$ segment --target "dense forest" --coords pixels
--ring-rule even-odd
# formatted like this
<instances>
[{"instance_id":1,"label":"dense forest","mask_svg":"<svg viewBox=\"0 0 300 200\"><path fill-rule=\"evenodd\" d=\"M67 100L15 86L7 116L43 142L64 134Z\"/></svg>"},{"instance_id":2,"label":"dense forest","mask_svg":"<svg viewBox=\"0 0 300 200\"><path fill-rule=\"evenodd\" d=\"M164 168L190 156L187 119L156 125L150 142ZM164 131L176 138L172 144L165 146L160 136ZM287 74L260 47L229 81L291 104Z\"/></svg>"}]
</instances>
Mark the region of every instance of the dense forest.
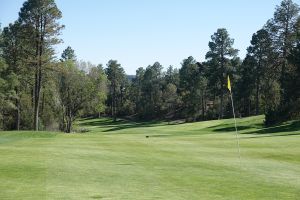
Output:
<instances>
[{"instance_id":1,"label":"dense forest","mask_svg":"<svg viewBox=\"0 0 300 200\"><path fill-rule=\"evenodd\" d=\"M228 118L232 116L229 94L226 86L227 76L231 77L234 103L236 107L236 115L240 117L265 114L265 125L278 123L288 120L300 118L300 27L299 6L291 0L284 0L275 8L274 15L248 40L252 43L247 49L247 54L244 59L238 57L239 50L234 48L234 40L225 28L217 29L208 42L209 50L206 54L204 62L199 62L192 57L184 58L178 68L174 66L162 66L159 62L138 68L134 76L127 76L118 60L111 60L105 65L100 64L96 66L91 63L77 60L76 53L69 45L58 59L53 48L63 41L58 37L65 27L59 21L62 17L62 13L56 5L54 0L26 0L20 10L18 19L6 27L0 28L0 129L5 130L59 130L71 133L74 120L79 117L93 117L110 116L116 119L122 117L134 120L168 120L183 119L187 121L195 121Z\"/></svg>"}]
</instances>

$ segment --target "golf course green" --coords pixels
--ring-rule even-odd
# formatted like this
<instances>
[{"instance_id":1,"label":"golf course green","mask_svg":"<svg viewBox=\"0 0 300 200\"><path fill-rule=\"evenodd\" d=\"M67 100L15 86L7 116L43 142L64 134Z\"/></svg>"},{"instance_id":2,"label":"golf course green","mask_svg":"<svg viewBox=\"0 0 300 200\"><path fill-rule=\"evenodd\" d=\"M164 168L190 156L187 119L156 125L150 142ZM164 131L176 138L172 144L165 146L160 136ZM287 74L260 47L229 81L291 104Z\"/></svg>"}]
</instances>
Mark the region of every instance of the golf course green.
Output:
<instances>
[{"instance_id":1,"label":"golf course green","mask_svg":"<svg viewBox=\"0 0 300 200\"><path fill-rule=\"evenodd\" d=\"M273 200L300 199L300 121L293 121L274 127L264 128L262 116L238 119L238 124L241 152L241 159L239 160L233 119L191 123L169 122L153 122L141 123L122 120L115 122L108 118L98 119L87 119L78 121L75 128L88 130L88 132L67 134L55 132L46 132L16 131L0 132L0 200L10 199L14 200L23 199L108 199L114 200L133 199L143 200L156 199L187 200L200 199L221 200L268 199Z\"/></svg>"}]
</instances>

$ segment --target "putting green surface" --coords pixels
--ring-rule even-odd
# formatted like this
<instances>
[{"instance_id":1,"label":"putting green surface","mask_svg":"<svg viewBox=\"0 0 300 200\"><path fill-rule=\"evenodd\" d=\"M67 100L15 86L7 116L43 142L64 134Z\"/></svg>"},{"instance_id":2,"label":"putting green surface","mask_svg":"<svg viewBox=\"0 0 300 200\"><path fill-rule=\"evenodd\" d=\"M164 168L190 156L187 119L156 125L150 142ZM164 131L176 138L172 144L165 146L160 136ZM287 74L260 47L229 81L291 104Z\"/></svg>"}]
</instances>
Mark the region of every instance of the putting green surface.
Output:
<instances>
[{"instance_id":1,"label":"putting green surface","mask_svg":"<svg viewBox=\"0 0 300 200\"><path fill-rule=\"evenodd\" d=\"M87 133L69 134L46 132L0 132L0 199L39 199L136 199L141 200L158 199L187 200L212 199L216 200L253 199L300 199L300 123L296 121L287 123L276 127L266 128L262 127L263 116L238 119L240 135L241 159L239 163L233 121L229 119L225 120L182 124L170 123L136 123L125 121L119 121L114 123L109 119L80 120L77 126L84 127L91 130Z\"/></svg>"}]
</instances>

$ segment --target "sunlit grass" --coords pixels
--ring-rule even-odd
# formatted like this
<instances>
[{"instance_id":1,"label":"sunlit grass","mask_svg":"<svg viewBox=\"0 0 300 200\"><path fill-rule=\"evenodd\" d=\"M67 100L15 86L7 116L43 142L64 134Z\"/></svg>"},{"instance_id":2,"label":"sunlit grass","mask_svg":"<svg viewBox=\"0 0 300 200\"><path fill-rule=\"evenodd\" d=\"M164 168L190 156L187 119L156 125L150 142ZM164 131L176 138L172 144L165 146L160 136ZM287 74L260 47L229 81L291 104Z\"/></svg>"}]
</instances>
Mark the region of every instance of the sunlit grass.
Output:
<instances>
[{"instance_id":1,"label":"sunlit grass","mask_svg":"<svg viewBox=\"0 0 300 200\"><path fill-rule=\"evenodd\" d=\"M169 199L270 199L300 199L300 127L297 121L287 123L276 127L266 128L262 126L263 116L238 119L238 126L240 131L241 163L238 158L233 122L231 119L194 123L181 124L162 122L137 123L121 120L114 123L108 118L84 120L78 122L76 129L83 127L90 131L86 133L69 134L45 132L0 132L0 199Z\"/></svg>"}]
</instances>

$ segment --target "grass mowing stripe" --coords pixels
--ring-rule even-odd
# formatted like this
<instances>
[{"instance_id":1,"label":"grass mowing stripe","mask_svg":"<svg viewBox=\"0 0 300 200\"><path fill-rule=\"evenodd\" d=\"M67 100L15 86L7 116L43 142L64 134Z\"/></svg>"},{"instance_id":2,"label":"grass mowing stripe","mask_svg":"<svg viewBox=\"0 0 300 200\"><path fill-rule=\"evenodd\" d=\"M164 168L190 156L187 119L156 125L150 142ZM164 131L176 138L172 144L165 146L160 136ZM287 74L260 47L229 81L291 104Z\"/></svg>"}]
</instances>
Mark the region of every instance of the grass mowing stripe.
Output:
<instances>
[{"instance_id":1,"label":"grass mowing stripe","mask_svg":"<svg viewBox=\"0 0 300 200\"><path fill-rule=\"evenodd\" d=\"M241 138L242 168L239 167L234 136L233 123L231 119L195 123L179 124L170 124L163 122L134 123L126 120L122 120L115 123L109 118L80 120L77 125L91 131L83 134L69 134L45 132L0 132L0 199L148 199L172 199L176 200L191 199L279 199L297 199L300 195L300 134L295 121L273 128L266 128L262 126L263 116L239 119Z\"/></svg>"}]
</instances>

